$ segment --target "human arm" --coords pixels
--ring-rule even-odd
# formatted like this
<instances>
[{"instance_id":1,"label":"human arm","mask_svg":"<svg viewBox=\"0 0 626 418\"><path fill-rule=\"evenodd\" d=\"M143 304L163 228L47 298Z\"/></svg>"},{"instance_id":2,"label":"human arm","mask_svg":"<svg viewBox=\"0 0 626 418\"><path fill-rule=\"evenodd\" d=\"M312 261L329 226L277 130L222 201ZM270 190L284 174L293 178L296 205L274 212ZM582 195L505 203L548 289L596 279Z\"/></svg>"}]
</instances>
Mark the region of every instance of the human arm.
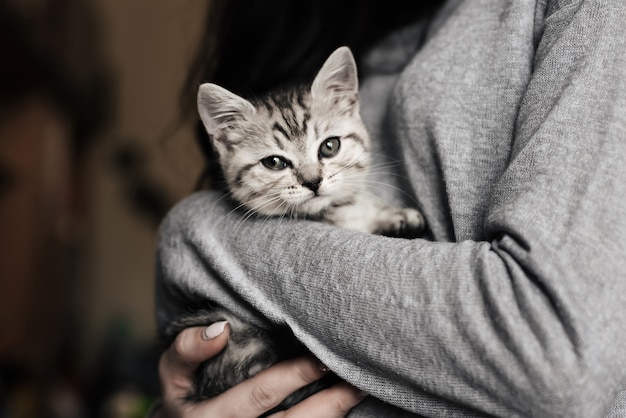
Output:
<instances>
[{"instance_id":1,"label":"human arm","mask_svg":"<svg viewBox=\"0 0 626 418\"><path fill-rule=\"evenodd\" d=\"M623 197L626 193L625 150L624 46L623 27L624 8L614 2L573 2L549 17L538 43L533 72L519 106L510 156L490 191L489 207L481 218L480 238L459 243L435 243L422 240L407 241L360 235L308 222L289 223L270 220L242 222L226 205L214 202L214 194L196 195L176 210L164 226L161 247L162 313L174 315L187 295L211 298L236 311L260 312L273 321L287 323L313 352L341 376L378 397L403 408L431 416L445 407L458 413L469 409L502 416L531 415L597 416L604 412L625 380L624 338L626 281L624 261L626 229ZM464 220L455 214L457 195L450 195L452 229ZM571 19L559 18L569 12Z\"/></svg>"}]
</instances>

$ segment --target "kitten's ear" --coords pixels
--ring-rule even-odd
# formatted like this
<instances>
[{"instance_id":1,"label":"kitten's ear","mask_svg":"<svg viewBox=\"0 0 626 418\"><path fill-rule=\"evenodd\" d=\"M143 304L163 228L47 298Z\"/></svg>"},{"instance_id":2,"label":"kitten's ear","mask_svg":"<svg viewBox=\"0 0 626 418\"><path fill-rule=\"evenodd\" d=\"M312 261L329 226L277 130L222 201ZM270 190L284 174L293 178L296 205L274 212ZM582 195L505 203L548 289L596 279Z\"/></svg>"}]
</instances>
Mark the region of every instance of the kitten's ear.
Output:
<instances>
[{"instance_id":1,"label":"kitten's ear","mask_svg":"<svg viewBox=\"0 0 626 418\"><path fill-rule=\"evenodd\" d=\"M311 88L311 92L314 98L324 98L330 95L349 96L357 95L358 89L358 81L356 64L353 56L349 48L344 46L339 48L332 53L321 68L314 80Z\"/></svg>"},{"instance_id":2,"label":"kitten's ear","mask_svg":"<svg viewBox=\"0 0 626 418\"><path fill-rule=\"evenodd\" d=\"M255 112L254 106L247 100L217 85L210 83L205 83L200 86L198 92L197 99L199 115L208 133L213 136L218 136L219 133L229 129L234 125L253 116Z\"/></svg>"}]
</instances>

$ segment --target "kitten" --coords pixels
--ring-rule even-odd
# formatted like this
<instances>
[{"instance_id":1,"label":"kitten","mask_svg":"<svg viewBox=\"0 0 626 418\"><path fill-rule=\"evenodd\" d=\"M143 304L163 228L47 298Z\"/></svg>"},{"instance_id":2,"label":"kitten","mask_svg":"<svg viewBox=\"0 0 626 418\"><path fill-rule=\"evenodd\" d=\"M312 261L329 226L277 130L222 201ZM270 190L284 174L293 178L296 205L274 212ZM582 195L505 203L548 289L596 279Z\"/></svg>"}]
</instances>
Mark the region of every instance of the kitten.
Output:
<instances>
[{"instance_id":1,"label":"kitten","mask_svg":"<svg viewBox=\"0 0 626 418\"><path fill-rule=\"evenodd\" d=\"M399 237L414 238L422 233L425 224L421 215L416 209L391 207L364 190L370 156L370 139L359 114L357 68L353 57L348 47L341 47L332 53L308 88L296 88L274 93L255 100L247 100L211 83L199 86L198 105L200 116L219 158L219 162L230 196L245 209L259 215L313 219L357 231ZM180 330L192 326L206 325L221 320L229 320L230 340L225 350L218 356L204 363L197 373L195 391L188 396L190 400L201 400L216 395L278 361L303 351L286 332L270 333L241 321L223 309L200 309L172 324L166 334L173 340ZM281 406L285 407L309 395L310 390L297 394ZM311 390L320 389L316 383Z\"/></svg>"}]
</instances>

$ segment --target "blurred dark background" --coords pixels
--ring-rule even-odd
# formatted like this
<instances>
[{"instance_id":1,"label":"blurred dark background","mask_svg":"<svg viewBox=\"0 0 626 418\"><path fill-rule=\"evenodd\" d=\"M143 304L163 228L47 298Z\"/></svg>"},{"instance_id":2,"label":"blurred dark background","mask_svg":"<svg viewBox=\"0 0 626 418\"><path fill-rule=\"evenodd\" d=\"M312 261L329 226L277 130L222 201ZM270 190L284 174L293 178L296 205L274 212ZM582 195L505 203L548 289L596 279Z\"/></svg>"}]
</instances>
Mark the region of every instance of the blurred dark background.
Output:
<instances>
[{"instance_id":1,"label":"blurred dark background","mask_svg":"<svg viewBox=\"0 0 626 418\"><path fill-rule=\"evenodd\" d=\"M1 0L0 5L0 417L142 417L157 392L153 310L153 265L157 225L164 212L176 201L192 191L202 160L193 139L193 126L179 119L179 95L202 33L208 3L194 0Z\"/></svg>"},{"instance_id":2,"label":"blurred dark background","mask_svg":"<svg viewBox=\"0 0 626 418\"><path fill-rule=\"evenodd\" d=\"M154 249L159 221L174 203L192 192L199 178L217 179L220 175L204 168L204 153L209 162L212 156L195 111L195 96L199 82L213 81L241 94L257 95L282 85L310 80L332 50L341 45L350 45L358 63L364 52L389 32L434 12L442 1L368 0L204 0L0 0L0 418L57 417L142 417L158 394L157 360L153 306Z\"/></svg>"}]
</instances>

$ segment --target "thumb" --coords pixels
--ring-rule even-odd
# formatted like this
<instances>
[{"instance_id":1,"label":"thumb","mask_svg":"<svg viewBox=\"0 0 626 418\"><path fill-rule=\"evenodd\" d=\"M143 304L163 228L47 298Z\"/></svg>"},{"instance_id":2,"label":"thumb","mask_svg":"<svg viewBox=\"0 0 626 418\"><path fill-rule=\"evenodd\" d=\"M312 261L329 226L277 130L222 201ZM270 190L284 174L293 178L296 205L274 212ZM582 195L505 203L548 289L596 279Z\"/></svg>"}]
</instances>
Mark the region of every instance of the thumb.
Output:
<instances>
[{"instance_id":1,"label":"thumb","mask_svg":"<svg viewBox=\"0 0 626 418\"><path fill-rule=\"evenodd\" d=\"M164 392L173 391L177 393L181 391L188 391L191 387L193 374L201 363L217 355L227 344L229 332L227 321L215 322L207 327L195 327L186 329L181 332L167 350L162 354L159 364L159 372Z\"/></svg>"}]
</instances>

